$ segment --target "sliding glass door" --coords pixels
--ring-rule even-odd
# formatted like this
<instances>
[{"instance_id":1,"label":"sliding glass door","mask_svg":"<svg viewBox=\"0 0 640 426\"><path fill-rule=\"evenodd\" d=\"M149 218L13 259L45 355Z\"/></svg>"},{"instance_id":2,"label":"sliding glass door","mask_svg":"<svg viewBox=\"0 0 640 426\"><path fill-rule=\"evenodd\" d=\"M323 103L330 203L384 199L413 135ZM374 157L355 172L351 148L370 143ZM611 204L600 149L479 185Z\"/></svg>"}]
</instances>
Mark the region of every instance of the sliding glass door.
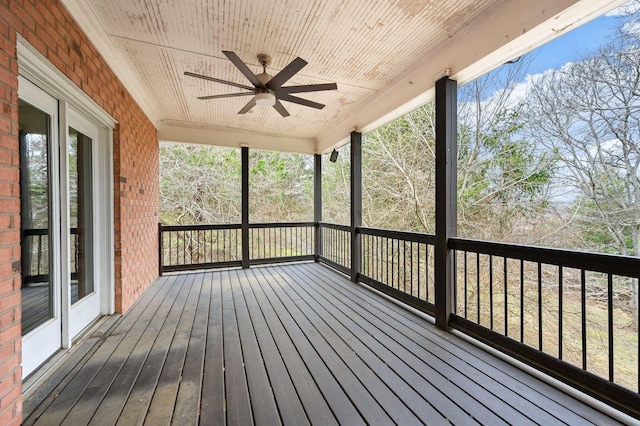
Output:
<instances>
[{"instance_id":1,"label":"sliding glass door","mask_svg":"<svg viewBox=\"0 0 640 426\"><path fill-rule=\"evenodd\" d=\"M20 77L19 82L19 124L21 175L21 225L23 376L27 376L60 349L69 347L76 336L103 313L110 313L109 301L103 296L111 284L111 255L109 177L109 151L105 138L105 130L74 107L49 95L27 79Z\"/></svg>"}]
</instances>

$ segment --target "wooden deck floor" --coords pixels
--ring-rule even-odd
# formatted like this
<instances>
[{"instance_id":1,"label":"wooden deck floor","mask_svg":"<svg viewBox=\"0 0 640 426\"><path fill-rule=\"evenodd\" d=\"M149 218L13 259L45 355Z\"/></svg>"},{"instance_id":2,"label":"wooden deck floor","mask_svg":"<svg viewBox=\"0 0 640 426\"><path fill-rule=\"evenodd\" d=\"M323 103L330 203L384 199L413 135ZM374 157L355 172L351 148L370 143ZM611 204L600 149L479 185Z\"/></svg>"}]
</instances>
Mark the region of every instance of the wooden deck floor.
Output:
<instances>
[{"instance_id":1,"label":"wooden deck floor","mask_svg":"<svg viewBox=\"0 0 640 426\"><path fill-rule=\"evenodd\" d=\"M435 329L431 324L323 266L309 263L164 276L106 333L98 333L83 342L40 388L24 402L25 424L111 425L264 424L374 424L488 424L548 424L617 424L614 420L452 335Z\"/></svg>"}]
</instances>

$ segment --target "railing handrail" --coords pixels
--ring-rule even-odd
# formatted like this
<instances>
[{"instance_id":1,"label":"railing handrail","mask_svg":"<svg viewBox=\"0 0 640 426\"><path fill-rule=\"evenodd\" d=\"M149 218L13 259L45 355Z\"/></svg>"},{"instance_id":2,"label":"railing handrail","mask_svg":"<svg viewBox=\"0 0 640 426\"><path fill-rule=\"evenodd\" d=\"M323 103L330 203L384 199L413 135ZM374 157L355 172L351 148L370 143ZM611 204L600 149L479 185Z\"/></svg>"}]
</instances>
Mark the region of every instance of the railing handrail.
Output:
<instances>
[{"instance_id":1,"label":"railing handrail","mask_svg":"<svg viewBox=\"0 0 640 426\"><path fill-rule=\"evenodd\" d=\"M626 256L577 251L562 249L504 243L458 238L451 238L449 242L449 248L461 251L475 252L488 255L499 256L570 268L580 269L622 276L635 277L640 277L640 258Z\"/></svg>"},{"instance_id":2,"label":"railing handrail","mask_svg":"<svg viewBox=\"0 0 640 426\"><path fill-rule=\"evenodd\" d=\"M222 230L237 229L241 229L241 224L237 223L232 224L190 224L172 225L168 225L160 224L160 229L164 231L181 231L183 230L187 231L192 230Z\"/></svg>"},{"instance_id":3,"label":"railing handrail","mask_svg":"<svg viewBox=\"0 0 640 426\"><path fill-rule=\"evenodd\" d=\"M347 225L337 224L338 223L325 222L321 221L317 223L320 227L339 230L342 231L350 232L351 231L351 227Z\"/></svg>"},{"instance_id":4,"label":"railing handrail","mask_svg":"<svg viewBox=\"0 0 640 426\"><path fill-rule=\"evenodd\" d=\"M369 235L403 240L429 244L435 244L435 235L431 234L417 232L393 230L381 228L359 227L358 226L357 231L364 235Z\"/></svg>"},{"instance_id":5,"label":"railing handrail","mask_svg":"<svg viewBox=\"0 0 640 426\"><path fill-rule=\"evenodd\" d=\"M301 227L316 227L316 222L310 221L308 222L289 222L257 223L250 223L249 226L250 229L273 228L278 228Z\"/></svg>"}]
</instances>

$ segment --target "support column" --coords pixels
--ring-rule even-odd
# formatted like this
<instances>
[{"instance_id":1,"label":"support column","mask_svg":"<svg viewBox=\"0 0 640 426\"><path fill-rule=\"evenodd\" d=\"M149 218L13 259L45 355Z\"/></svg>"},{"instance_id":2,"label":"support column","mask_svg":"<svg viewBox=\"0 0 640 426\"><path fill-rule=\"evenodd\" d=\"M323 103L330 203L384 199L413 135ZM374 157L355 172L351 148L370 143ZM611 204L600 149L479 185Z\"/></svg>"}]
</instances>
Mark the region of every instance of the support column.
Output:
<instances>
[{"instance_id":1,"label":"support column","mask_svg":"<svg viewBox=\"0 0 640 426\"><path fill-rule=\"evenodd\" d=\"M314 156L314 215L315 229L314 242L315 240L314 249L315 262L319 262L319 257L322 252L322 239L321 230L319 223L322 219L322 156L316 153Z\"/></svg>"},{"instance_id":2,"label":"support column","mask_svg":"<svg viewBox=\"0 0 640 426\"><path fill-rule=\"evenodd\" d=\"M241 147L241 172L242 176L241 181L241 224L242 246L242 268L249 268L249 147Z\"/></svg>"},{"instance_id":3,"label":"support column","mask_svg":"<svg viewBox=\"0 0 640 426\"><path fill-rule=\"evenodd\" d=\"M361 236L356 229L362 225L362 173L361 169L362 159L362 137L361 133L353 131L350 136L351 149L350 164L351 222L351 280L356 283L358 274L361 269Z\"/></svg>"},{"instance_id":4,"label":"support column","mask_svg":"<svg viewBox=\"0 0 640 426\"><path fill-rule=\"evenodd\" d=\"M436 210L435 219L436 223L435 242L435 290L436 324L439 328L447 330L451 313L455 303L453 290L455 275L455 265L453 253L448 247L448 239L457 235L457 141L456 137L457 129L457 82L446 77L436 81L435 92L435 116L436 122L435 136L436 140L435 167L435 194Z\"/></svg>"}]
</instances>

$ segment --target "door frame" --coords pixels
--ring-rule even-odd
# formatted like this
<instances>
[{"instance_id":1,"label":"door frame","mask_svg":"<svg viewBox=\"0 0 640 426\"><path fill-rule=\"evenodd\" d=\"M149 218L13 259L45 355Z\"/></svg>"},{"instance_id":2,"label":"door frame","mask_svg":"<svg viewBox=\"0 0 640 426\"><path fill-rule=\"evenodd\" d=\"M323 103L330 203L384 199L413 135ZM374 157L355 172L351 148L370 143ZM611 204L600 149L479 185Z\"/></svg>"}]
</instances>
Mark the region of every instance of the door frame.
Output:
<instances>
[{"instance_id":1,"label":"door frame","mask_svg":"<svg viewBox=\"0 0 640 426\"><path fill-rule=\"evenodd\" d=\"M115 288L114 213L113 150L113 130L117 124L116 120L107 113L92 99L51 63L21 36L17 35L18 70L20 78L28 80L48 94L58 100L58 115L59 123L57 127L58 147L65 147L54 154L59 155L66 154L66 148L69 118L77 113L97 126L99 130L99 143L94 144L93 185L95 190L93 203L94 213L94 285L100 287L99 307L101 315L113 314L115 310ZM63 320L60 348L71 348L73 338L82 330L70 326L70 291L63 284L64 293L58 295L58 299L64 301L60 307ZM62 183L59 193L52 195L57 205L54 210L60 214L62 201L66 204L59 222L66 229L69 223L69 201L66 187L68 180L67 160L64 158L64 169L59 170ZM70 239L68 235L59 242L61 253L66 253L65 257L69 256ZM70 277L69 262L62 262L59 273L59 277ZM32 373L23 367L23 378Z\"/></svg>"}]
</instances>

